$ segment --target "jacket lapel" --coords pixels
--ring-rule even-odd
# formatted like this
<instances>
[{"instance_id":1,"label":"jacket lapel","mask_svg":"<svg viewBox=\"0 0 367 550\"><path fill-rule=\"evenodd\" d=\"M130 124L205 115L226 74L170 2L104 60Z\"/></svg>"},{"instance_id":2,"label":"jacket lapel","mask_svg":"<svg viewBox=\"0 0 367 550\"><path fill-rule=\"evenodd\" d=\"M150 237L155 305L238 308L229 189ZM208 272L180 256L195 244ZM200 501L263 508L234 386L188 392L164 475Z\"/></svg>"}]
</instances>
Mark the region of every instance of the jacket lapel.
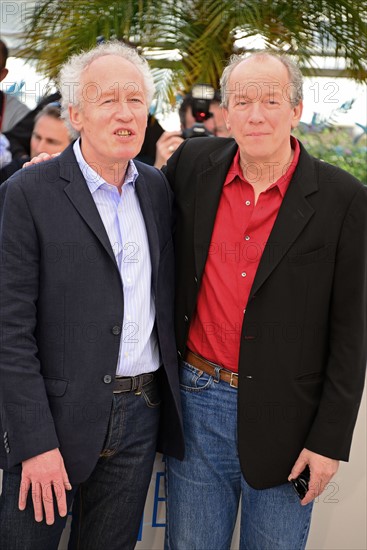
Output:
<instances>
[{"instance_id":1,"label":"jacket lapel","mask_svg":"<svg viewBox=\"0 0 367 550\"><path fill-rule=\"evenodd\" d=\"M218 151L216 151L209 155L210 166L198 174L197 178L194 235L194 241L196 273L199 280L202 276L210 245L213 229L223 185L228 171L237 150L237 145L233 140Z\"/></svg>"},{"instance_id":2,"label":"jacket lapel","mask_svg":"<svg viewBox=\"0 0 367 550\"><path fill-rule=\"evenodd\" d=\"M254 281L250 294L250 298L255 294L270 275L294 243L309 221L314 214L314 210L306 197L318 190L317 182L318 176L315 169L315 165L312 159L301 145L301 155L296 170L283 200L276 220L263 253Z\"/></svg>"},{"instance_id":3,"label":"jacket lapel","mask_svg":"<svg viewBox=\"0 0 367 550\"><path fill-rule=\"evenodd\" d=\"M65 186L64 191L80 215L84 220L91 230L97 237L101 244L113 261L114 265L118 268L114 254L107 234L91 194L77 162L71 145L59 156L60 170L60 176L70 183Z\"/></svg>"}]
</instances>

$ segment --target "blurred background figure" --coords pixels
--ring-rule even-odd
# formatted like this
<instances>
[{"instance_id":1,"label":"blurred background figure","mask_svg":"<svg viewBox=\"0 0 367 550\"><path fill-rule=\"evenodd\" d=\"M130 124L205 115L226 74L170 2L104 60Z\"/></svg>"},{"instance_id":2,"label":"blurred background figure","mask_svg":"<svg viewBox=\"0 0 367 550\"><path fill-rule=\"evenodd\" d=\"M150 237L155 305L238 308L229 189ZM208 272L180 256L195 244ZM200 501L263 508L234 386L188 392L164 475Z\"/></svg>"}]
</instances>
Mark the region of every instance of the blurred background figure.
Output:
<instances>
[{"instance_id":1,"label":"blurred background figure","mask_svg":"<svg viewBox=\"0 0 367 550\"><path fill-rule=\"evenodd\" d=\"M12 156L10 150L10 145L8 140L4 135L0 133L0 169L1 169L12 161Z\"/></svg>"},{"instance_id":2,"label":"blurred background figure","mask_svg":"<svg viewBox=\"0 0 367 550\"><path fill-rule=\"evenodd\" d=\"M154 166L160 168L166 163L168 159L181 143L185 137L190 135L190 131L198 122L197 116L195 116L194 99L191 92L184 96L178 112L180 120L181 132L164 132L156 143L156 157ZM202 123L206 131L206 135L220 137L231 137L228 131L223 117L221 105L221 99L219 90L215 90L213 99L210 101L208 117Z\"/></svg>"},{"instance_id":3,"label":"blurred background figure","mask_svg":"<svg viewBox=\"0 0 367 550\"><path fill-rule=\"evenodd\" d=\"M216 137L229 137L230 135L226 127L225 121L223 116L222 109L220 106L221 101L220 90L215 90L213 99L211 100L209 109L211 116L203 122L207 130ZM196 119L193 113L193 106L194 100L191 92L184 97L179 109L179 114L181 127L182 131L190 128L195 124Z\"/></svg>"},{"instance_id":4,"label":"blurred background figure","mask_svg":"<svg viewBox=\"0 0 367 550\"><path fill-rule=\"evenodd\" d=\"M29 111L11 130L4 132L4 134L9 141L13 160L17 157L30 158L30 143L36 117L46 105L53 103L57 105L61 98L59 91L46 95L42 98L34 109Z\"/></svg>"},{"instance_id":5,"label":"blurred background figure","mask_svg":"<svg viewBox=\"0 0 367 550\"><path fill-rule=\"evenodd\" d=\"M35 119L35 123L30 142L30 156L32 157L44 152L50 154L62 152L67 147L71 141L72 137L63 119L60 118L60 103L52 103L45 106L38 114Z\"/></svg>"},{"instance_id":6,"label":"blurred background figure","mask_svg":"<svg viewBox=\"0 0 367 550\"><path fill-rule=\"evenodd\" d=\"M60 105L57 101L48 104L36 115L33 129L30 140L30 155L24 154L16 157L9 163L0 169L0 184L7 179L19 169L31 158L41 153L46 153L50 154L62 152L69 144L73 139L63 119L60 118Z\"/></svg>"},{"instance_id":7,"label":"blurred background figure","mask_svg":"<svg viewBox=\"0 0 367 550\"><path fill-rule=\"evenodd\" d=\"M161 135L164 133L164 130L155 117L150 113L148 117L148 122L144 141L140 152L136 159L149 165L155 165L156 149L156 144Z\"/></svg>"},{"instance_id":8,"label":"blurred background figure","mask_svg":"<svg viewBox=\"0 0 367 550\"><path fill-rule=\"evenodd\" d=\"M29 108L23 103L13 94L0 91L0 130L2 133L9 130L29 112ZM6 67L6 63L9 55L7 45L0 39L0 82L5 79L8 74L8 70Z\"/></svg>"}]
</instances>

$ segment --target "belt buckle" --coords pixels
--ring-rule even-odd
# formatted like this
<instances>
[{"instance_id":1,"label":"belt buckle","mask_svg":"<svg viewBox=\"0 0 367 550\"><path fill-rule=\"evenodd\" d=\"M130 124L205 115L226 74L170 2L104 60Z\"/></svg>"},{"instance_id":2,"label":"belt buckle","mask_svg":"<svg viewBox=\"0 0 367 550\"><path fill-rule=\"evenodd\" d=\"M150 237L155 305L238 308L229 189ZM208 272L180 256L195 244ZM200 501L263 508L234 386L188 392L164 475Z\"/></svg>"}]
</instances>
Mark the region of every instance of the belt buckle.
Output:
<instances>
[{"instance_id":1,"label":"belt buckle","mask_svg":"<svg viewBox=\"0 0 367 550\"><path fill-rule=\"evenodd\" d=\"M238 379L238 374L234 372L231 372L230 383L230 387L237 389L238 385L237 383L237 387L234 383L234 380Z\"/></svg>"}]
</instances>

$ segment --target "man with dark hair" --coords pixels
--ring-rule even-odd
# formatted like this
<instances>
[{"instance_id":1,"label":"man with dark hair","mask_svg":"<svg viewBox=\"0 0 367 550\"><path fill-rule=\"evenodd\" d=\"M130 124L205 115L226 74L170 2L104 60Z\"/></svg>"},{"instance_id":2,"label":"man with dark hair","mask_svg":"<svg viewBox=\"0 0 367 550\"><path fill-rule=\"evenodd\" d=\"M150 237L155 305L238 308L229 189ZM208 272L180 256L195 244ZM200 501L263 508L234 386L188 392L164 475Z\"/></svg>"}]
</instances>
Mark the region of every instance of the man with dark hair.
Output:
<instances>
[{"instance_id":1,"label":"man with dark hair","mask_svg":"<svg viewBox=\"0 0 367 550\"><path fill-rule=\"evenodd\" d=\"M19 101L15 95L0 91L0 132L4 133L9 130L29 112L29 109L26 105ZM0 39L0 82L5 79L8 74L8 69L6 68L6 64L8 57L8 49L4 42Z\"/></svg>"},{"instance_id":2,"label":"man with dark hair","mask_svg":"<svg viewBox=\"0 0 367 550\"><path fill-rule=\"evenodd\" d=\"M22 167L24 163L28 161L33 157L41 153L52 154L58 152L62 152L69 144L72 140L71 134L63 119L60 118L61 112L61 106L59 102L46 105L36 116L33 130L31 135L29 147L30 147L30 156L26 155L16 156L11 162L0 169L0 183L2 183Z\"/></svg>"},{"instance_id":3,"label":"man with dark hair","mask_svg":"<svg viewBox=\"0 0 367 550\"><path fill-rule=\"evenodd\" d=\"M207 130L213 135L219 137L228 137L229 133L227 129L220 104L221 104L221 99L219 90L215 90L214 96L210 104L210 117L203 122ZM193 99L191 92L184 96L178 111L182 130L190 128L194 125L196 121L192 113Z\"/></svg>"},{"instance_id":4,"label":"man with dark hair","mask_svg":"<svg viewBox=\"0 0 367 550\"><path fill-rule=\"evenodd\" d=\"M206 129L212 136L221 137L229 137L230 133L226 127L221 106L220 92L216 89L214 97L210 104L210 117L203 123ZM155 167L161 168L167 161L172 154L179 146L183 142L182 133L173 131L174 132L164 132L157 142L156 149ZM184 96L178 111L182 131L192 128L196 121L192 113L193 99L191 92Z\"/></svg>"}]
</instances>

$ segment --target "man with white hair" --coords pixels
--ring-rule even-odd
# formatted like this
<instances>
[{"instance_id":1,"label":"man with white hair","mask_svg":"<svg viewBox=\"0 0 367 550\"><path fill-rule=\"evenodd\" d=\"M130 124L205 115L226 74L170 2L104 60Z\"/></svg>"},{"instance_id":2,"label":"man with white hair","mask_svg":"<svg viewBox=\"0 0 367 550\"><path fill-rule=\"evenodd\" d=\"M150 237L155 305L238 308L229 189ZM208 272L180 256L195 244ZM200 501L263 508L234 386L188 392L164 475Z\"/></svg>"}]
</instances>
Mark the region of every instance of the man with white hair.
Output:
<instances>
[{"instance_id":1,"label":"man with white hair","mask_svg":"<svg viewBox=\"0 0 367 550\"><path fill-rule=\"evenodd\" d=\"M123 550L135 547L156 450L183 458L183 443L175 341L173 331L173 250L171 232L171 191L161 171L133 160L142 146L154 85L147 63L134 50L113 41L71 58L62 68L60 78L64 117L79 138L58 157L19 172L1 186L0 202L2 259L0 265L1 295L1 347L0 366L1 428L4 443L0 451L0 467L4 469L3 490L0 501L0 548L11 550L56 550L69 508L73 502L70 548Z\"/></svg>"}]
</instances>

